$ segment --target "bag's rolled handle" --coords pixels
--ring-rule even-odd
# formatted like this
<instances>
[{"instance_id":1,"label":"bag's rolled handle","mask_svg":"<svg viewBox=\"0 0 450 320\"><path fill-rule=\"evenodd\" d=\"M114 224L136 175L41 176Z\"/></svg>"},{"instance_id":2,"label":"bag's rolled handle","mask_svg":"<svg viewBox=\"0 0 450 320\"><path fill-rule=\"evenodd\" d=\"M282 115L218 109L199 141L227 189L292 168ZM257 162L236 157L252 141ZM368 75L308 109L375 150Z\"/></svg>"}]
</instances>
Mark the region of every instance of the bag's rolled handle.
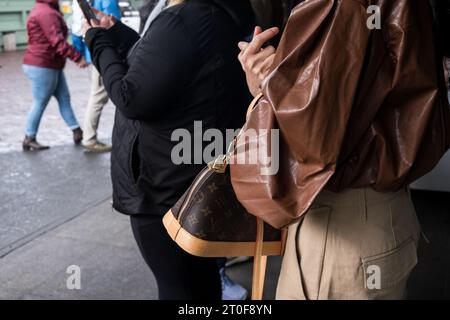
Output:
<instances>
[{"instance_id":1,"label":"bag's rolled handle","mask_svg":"<svg viewBox=\"0 0 450 320\"><path fill-rule=\"evenodd\" d=\"M249 107L247 111L247 119L248 119L251 113L255 108L261 98L263 97L263 93L260 93L255 97L249 106Z\"/></svg>"},{"instance_id":2,"label":"bag's rolled handle","mask_svg":"<svg viewBox=\"0 0 450 320\"><path fill-rule=\"evenodd\" d=\"M259 95L255 97L251 103L248 108L246 118L247 116L247 122L249 118L251 114L251 113L255 108L260 99L261 99L263 95L261 92ZM236 136L234 140L228 147L227 154L228 156L234 152L235 148L235 142L239 140L240 136L243 134L244 130L243 127Z\"/></svg>"},{"instance_id":3,"label":"bag's rolled handle","mask_svg":"<svg viewBox=\"0 0 450 320\"><path fill-rule=\"evenodd\" d=\"M227 170L226 169L230 162L230 158L233 153L234 153L236 147L236 143L245 130L241 129L235 138L229 145L226 154L218 157L212 162L209 165L210 168L215 171L219 173L223 173ZM261 98L262 98L263 94L261 93L256 97L254 98L249 107L247 111L247 120Z\"/></svg>"}]
</instances>

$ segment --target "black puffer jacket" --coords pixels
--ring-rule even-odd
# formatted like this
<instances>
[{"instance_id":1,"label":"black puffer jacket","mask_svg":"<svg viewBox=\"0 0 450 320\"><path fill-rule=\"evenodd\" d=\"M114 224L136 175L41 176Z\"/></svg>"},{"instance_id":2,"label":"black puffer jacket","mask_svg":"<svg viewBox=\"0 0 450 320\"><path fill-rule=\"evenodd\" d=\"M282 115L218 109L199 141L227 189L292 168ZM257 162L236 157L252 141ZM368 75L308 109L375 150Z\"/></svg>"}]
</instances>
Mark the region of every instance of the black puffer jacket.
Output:
<instances>
[{"instance_id":1,"label":"black puffer jacket","mask_svg":"<svg viewBox=\"0 0 450 320\"><path fill-rule=\"evenodd\" d=\"M184 3L166 9L153 23L141 41L126 59L126 53L138 39L138 35L119 23L109 30L94 28L85 35L95 64L102 76L109 95L117 108L113 138L112 166L113 200L115 209L126 214L146 214L163 215L182 195L205 164L191 165L186 164L176 165L171 161L171 152L177 142L170 141L173 131L182 127L193 134L194 121L202 121L203 131L212 128L222 130L239 128L245 122L245 114L250 98L244 75L237 59L238 51L237 43L251 33L253 24L253 14L248 1L206 0L189 0Z\"/></svg>"}]
</instances>

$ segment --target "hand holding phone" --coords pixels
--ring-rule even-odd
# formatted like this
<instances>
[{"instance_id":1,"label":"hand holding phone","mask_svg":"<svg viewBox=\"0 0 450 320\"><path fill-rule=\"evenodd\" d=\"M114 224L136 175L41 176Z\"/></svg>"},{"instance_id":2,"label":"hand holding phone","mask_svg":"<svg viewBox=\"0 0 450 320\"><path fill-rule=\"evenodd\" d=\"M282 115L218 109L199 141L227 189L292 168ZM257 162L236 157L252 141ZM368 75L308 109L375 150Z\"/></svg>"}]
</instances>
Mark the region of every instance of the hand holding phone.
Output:
<instances>
[{"instance_id":1,"label":"hand holding phone","mask_svg":"<svg viewBox=\"0 0 450 320\"><path fill-rule=\"evenodd\" d=\"M97 18L96 24L97 23L98 23L98 27L109 29L116 24L117 20L113 15L107 15L102 12L95 9L92 9L95 14L96 14Z\"/></svg>"},{"instance_id":2,"label":"hand holding phone","mask_svg":"<svg viewBox=\"0 0 450 320\"><path fill-rule=\"evenodd\" d=\"M89 24L91 25L92 20L97 21L98 23L98 19L95 13L91 7L87 0L77 0L78 3L82 11L84 16Z\"/></svg>"},{"instance_id":3,"label":"hand holding phone","mask_svg":"<svg viewBox=\"0 0 450 320\"><path fill-rule=\"evenodd\" d=\"M110 15L107 15L102 12L90 7L90 10L95 17L89 21L86 17L86 21L83 24L83 35L85 35L89 29L94 28L100 28L109 29L116 24L117 20L114 16Z\"/></svg>"}]
</instances>

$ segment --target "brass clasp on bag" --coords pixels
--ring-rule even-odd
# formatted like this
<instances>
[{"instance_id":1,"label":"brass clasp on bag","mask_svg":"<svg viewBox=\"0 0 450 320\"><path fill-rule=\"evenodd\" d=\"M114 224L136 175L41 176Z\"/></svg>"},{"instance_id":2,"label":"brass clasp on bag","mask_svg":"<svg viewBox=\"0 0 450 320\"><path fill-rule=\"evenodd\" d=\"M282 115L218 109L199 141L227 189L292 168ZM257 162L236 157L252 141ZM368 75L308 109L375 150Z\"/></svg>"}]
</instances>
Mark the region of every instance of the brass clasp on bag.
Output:
<instances>
[{"instance_id":1,"label":"brass clasp on bag","mask_svg":"<svg viewBox=\"0 0 450 320\"><path fill-rule=\"evenodd\" d=\"M229 156L227 155L222 155L218 157L213 161L208 164L208 167L213 171L217 173L225 173L228 165L229 163Z\"/></svg>"}]
</instances>

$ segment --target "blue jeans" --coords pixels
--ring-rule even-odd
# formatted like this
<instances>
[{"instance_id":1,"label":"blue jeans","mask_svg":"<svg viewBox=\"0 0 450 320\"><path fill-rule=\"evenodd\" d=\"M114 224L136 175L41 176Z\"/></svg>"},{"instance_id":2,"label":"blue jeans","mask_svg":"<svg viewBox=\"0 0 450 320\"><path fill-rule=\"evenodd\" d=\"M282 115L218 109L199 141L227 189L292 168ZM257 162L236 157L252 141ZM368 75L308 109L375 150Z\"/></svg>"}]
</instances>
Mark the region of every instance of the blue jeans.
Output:
<instances>
[{"instance_id":1,"label":"blue jeans","mask_svg":"<svg viewBox=\"0 0 450 320\"><path fill-rule=\"evenodd\" d=\"M74 34L72 34L72 43L74 47L85 59L88 64L92 64L90 52L82 37Z\"/></svg>"},{"instance_id":2,"label":"blue jeans","mask_svg":"<svg viewBox=\"0 0 450 320\"><path fill-rule=\"evenodd\" d=\"M56 98L58 102L60 112L64 120L71 130L79 128L79 125L72 108L70 100L70 95L63 70L59 70L39 67L28 65L23 65L23 71L29 79L32 87L33 105L28 115L25 134L29 137L34 138L36 137L42 116L52 96Z\"/></svg>"}]
</instances>

